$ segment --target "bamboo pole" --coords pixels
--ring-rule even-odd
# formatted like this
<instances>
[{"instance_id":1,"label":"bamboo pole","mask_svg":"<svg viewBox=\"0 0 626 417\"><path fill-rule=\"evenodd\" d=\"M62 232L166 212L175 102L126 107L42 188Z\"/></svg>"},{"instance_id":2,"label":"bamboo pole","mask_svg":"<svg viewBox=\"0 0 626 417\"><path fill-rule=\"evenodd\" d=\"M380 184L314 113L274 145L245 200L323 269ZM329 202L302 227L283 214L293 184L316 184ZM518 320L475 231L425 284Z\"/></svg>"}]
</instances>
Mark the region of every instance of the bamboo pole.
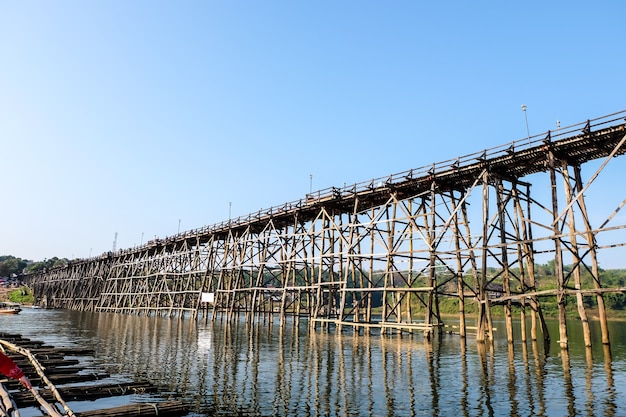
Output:
<instances>
[{"instance_id":1,"label":"bamboo pole","mask_svg":"<svg viewBox=\"0 0 626 417\"><path fill-rule=\"evenodd\" d=\"M62 405L68 417L75 417L74 413L62 398L56 388L45 375L43 366L39 362L30 351L4 340L0 340L0 344L9 348L9 349L27 357L35 370L42 380L49 388L53 394L57 402ZM47 409L47 403L39 395L36 389L34 387L31 392L42 406ZM52 417L62 416L57 410L57 415L51 414Z\"/></svg>"},{"instance_id":2,"label":"bamboo pole","mask_svg":"<svg viewBox=\"0 0 626 417\"><path fill-rule=\"evenodd\" d=\"M548 166L550 179L552 202L552 214L554 220L552 226L553 236L555 248L554 255L555 274L557 282L557 288L556 297L558 309L559 327L559 344L562 349L568 349L568 338L566 324L566 310L565 305L566 301L565 294L565 287L563 266L562 251L558 218L558 200L556 180L556 164L553 151L549 148L548 157Z\"/></svg>"},{"instance_id":3,"label":"bamboo pole","mask_svg":"<svg viewBox=\"0 0 626 417\"><path fill-rule=\"evenodd\" d=\"M79 413L78 417L131 417L140 416L144 417L153 416L177 416L186 415L188 411L188 408L182 404L174 401L169 402L149 403L138 403L110 408L104 410L84 411Z\"/></svg>"},{"instance_id":4,"label":"bamboo pole","mask_svg":"<svg viewBox=\"0 0 626 417\"><path fill-rule=\"evenodd\" d=\"M14 405L14 403L10 395L6 389L3 384L0 384L0 416L5 416L10 417L14 416L17 409ZM18 413L19 416L19 410Z\"/></svg>"},{"instance_id":5,"label":"bamboo pole","mask_svg":"<svg viewBox=\"0 0 626 417\"><path fill-rule=\"evenodd\" d=\"M594 232L593 233L586 207L585 199L581 197L580 205L580 209L583 215L583 221L586 229L585 233L586 239L590 248L590 254L592 262L592 272L594 288L598 289L602 288L599 273L599 267L597 257L597 245ZM602 293L597 293L596 298L601 328L602 343L606 346L610 344L608 325L606 310ZM578 165L574 167L574 174L576 186L576 189L582 189L581 167ZM603 224L601 228L605 225Z\"/></svg>"},{"instance_id":6,"label":"bamboo pole","mask_svg":"<svg viewBox=\"0 0 626 417\"><path fill-rule=\"evenodd\" d=\"M574 204L568 204L567 214L570 243L570 249L573 258L574 268L572 272L574 276L574 283L576 290L581 290L582 286L581 280L580 265L582 261L579 256L579 249L577 241L575 220L574 215ZM580 291L576 293L577 308L582 325L584 342L586 347L591 347L591 333L587 315L585 310L583 297ZM564 179L565 197L569 203L572 198L572 187L566 161L562 161L562 170ZM579 196L582 200L582 195Z\"/></svg>"},{"instance_id":7,"label":"bamboo pole","mask_svg":"<svg viewBox=\"0 0 626 417\"><path fill-rule=\"evenodd\" d=\"M519 280L519 293L526 293L526 271L524 265L524 255L523 246L520 242L522 241L522 235L525 234L524 223L524 217L520 210L521 206L519 201L520 199L520 194L517 186L517 182L515 182L511 190L513 197L514 206L513 210L515 214L515 237L518 243L515 246L520 273ZM526 323L526 297L521 299L520 306L520 331L522 342L526 343L527 336Z\"/></svg>"},{"instance_id":8,"label":"bamboo pole","mask_svg":"<svg viewBox=\"0 0 626 417\"><path fill-rule=\"evenodd\" d=\"M42 398L37 389L33 387L30 391L33 396L37 401L48 413L51 417L63 417L63 416L54 406L50 404ZM65 415L70 415L69 413Z\"/></svg>"},{"instance_id":9,"label":"bamboo pole","mask_svg":"<svg viewBox=\"0 0 626 417\"><path fill-rule=\"evenodd\" d=\"M407 285L409 288L413 286L414 281L413 270L414 269L413 262L414 249L413 244L414 223L412 203L413 203L413 199L409 199L407 203L407 209L408 213L407 216L409 220L408 223L408 228L409 246L408 250L409 254L408 273ZM406 316L409 323L413 322L412 304L413 295L410 293L408 293L406 303Z\"/></svg>"},{"instance_id":10,"label":"bamboo pole","mask_svg":"<svg viewBox=\"0 0 626 417\"><path fill-rule=\"evenodd\" d=\"M368 272L367 277L368 283L368 287L374 287L373 283L374 269L373 260L371 257L368 263ZM373 310L373 298L371 293L366 293L368 294L367 307L367 313L366 322L371 322L372 318ZM374 253L374 240L372 237L370 240L370 253ZM374 208L372 208L370 212L371 212L371 218L373 219L375 215Z\"/></svg>"},{"instance_id":11,"label":"bamboo pole","mask_svg":"<svg viewBox=\"0 0 626 417\"><path fill-rule=\"evenodd\" d=\"M528 212L526 217L524 214L521 202L521 193L516 182L513 188L517 226L517 239L519 243L517 245L518 261L520 272L520 292L525 293L529 287L534 290L535 285L534 278L534 263L532 247L529 239L530 227L526 228L530 223L530 206L528 206ZM528 304L525 296L521 301L520 317L521 337L524 344L527 340L526 309ZM531 339L536 341L536 316L531 301ZM530 200L530 188L527 184L527 192L525 196L527 201ZM529 279L529 286L526 282L527 274Z\"/></svg>"},{"instance_id":12,"label":"bamboo pole","mask_svg":"<svg viewBox=\"0 0 626 417\"><path fill-rule=\"evenodd\" d=\"M502 180L498 177L496 188L496 195L498 210L498 221L500 233L501 253L501 263L504 269L503 286L504 295L511 296L510 283L509 265L508 258L508 252L506 242L506 222L505 218L506 206L505 200L503 195L504 191ZM513 327L512 316L511 301L507 300L504 305L505 319L505 324L507 335L507 341L509 344L513 343Z\"/></svg>"},{"instance_id":13,"label":"bamboo pole","mask_svg":"<svg viewBox=\"0 0 626 417\"><path fill-rule=\"evenodd\" d=\"M454 236L454 240L456 260L457 287L459 307L458 311L459 317L459 334L461 338L466 338L466 332L465 301L465 288L460 245L461 232L459 226L459 212L457 208L457 202L455 198L454 191L451 194L451 201L453 212L453 223L452 221ZM463 201L461 204L465 204Z\"/></svg>"},{"instance_id":14,"label":"bamboo pole","mask_svg":"<svg viewBox=\"0 0 626 417\"><path fill-rule=\"evenodd\" d=\"M436 248L433 247L435 241L436 205L436 199L437 195L436 190L436 183L433 177L429 178L430 182L431 180L429 198L430 196L430 202L429 213L425 213L424 218L427 241L429 251L428 258L429 256L428 286L431 287L436 287ZM428 330L424 332L424 336L429 339L433 336L430 330L432 328L433 320L433 306L437 301L436 296L437 292L435 290L427 293L427 297L425 321Z\"/></svg>"},{"instance_id":15,"label":"bamboo pole","mask_svg":"<svg viewBox=\"0 0 626 417\"><path fill-rule=\"evenodd\" d=\"M478 342L485 342L486 332L488 331L489 323L488 316L489 308L486 290L487 258L488 249L487 248L488 232L489 212L488 201L489 203L488 180L488 173L483 171L482 198L482 209L483 219L482 240L482 263L479 276L478 293L479 304L478 321L477 326L478 328L476 337Z\"/></svg>"}]
</instances>

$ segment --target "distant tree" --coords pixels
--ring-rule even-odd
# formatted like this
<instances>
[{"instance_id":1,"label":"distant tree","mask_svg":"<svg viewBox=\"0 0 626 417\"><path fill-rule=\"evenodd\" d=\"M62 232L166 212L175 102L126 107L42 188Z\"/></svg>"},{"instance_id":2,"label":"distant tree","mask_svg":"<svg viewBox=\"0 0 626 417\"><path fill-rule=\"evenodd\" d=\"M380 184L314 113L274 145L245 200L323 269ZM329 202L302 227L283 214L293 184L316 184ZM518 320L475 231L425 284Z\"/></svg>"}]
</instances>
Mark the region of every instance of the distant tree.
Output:
<instances>
[{"instance_id":1,"label":"distant tree","mask_svg":"<svg viewBox=\"0 0 626 417\"><path fill-rule=\"evenodd\" d=\"M39 262L34 262L28 265L25 269L25 273L34 273L45 269L49 269L66 266L68 264L69 260L65 258L60 259L56 257L49 259L45 259Z\"/></svg>"},{"instance_id":2,"label":"distant tree","mask_svg":"<svg viewBox=\"0 0 626 417\"><path fill-rule=\"evenodd\" d=\"M33 262L33 263L29 265L26 267L24 272L28 274L37 272L42 270L46 268L46 267L44 262Z\"/></svg>"},{"instance_id":3,"label":"distant tree","mask_svg":"<svg viewBox=\"0 0 626 417\"><path fill-rule=\"evenodd\" d=\"M24 269L27 265L27 262L19 258L12 256L0 256L0 277L8 277L14 274L17 275L21 274Z\"/></svg>"},{"instance_id":4,"label":"distant tree","mask_svg":"<svg viewBox=\"0 0 626 417\"><path fill-rule=\"evenodd\" d=\"M617 310L623 310L626 305L626 295L623 293L609 293L604 295L605 304L607 308Z\"/></svg>"}]
</instances>

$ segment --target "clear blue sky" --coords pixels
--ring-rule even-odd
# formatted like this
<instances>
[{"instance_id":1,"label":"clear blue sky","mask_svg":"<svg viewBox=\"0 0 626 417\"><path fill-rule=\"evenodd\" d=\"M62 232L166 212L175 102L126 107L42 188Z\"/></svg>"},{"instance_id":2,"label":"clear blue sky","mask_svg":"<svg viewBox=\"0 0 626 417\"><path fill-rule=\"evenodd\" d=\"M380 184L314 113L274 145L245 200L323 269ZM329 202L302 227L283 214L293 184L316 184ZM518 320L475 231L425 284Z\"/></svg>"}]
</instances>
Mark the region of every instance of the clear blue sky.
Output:
<instances>
[{"instance_id":1,"label":"clear blue sky","mask_svg":"<svg viewBox=\"0 0 626 417\"><path fill-rule=\"evenodd\" d=\"M526 104L531 135L555 128L557 119L564 126L626 109L625 1L432 2L418 1L125 1L58 1L0 0L0 134L2 193L0 209L0 254L30 259L86 257L111 250L117 231L117 248L127 248L152 239L184 231L242 215L301 198L309 191L311 174L314 190L369 180L496 146L527 135L521 104Z\"/></svg>"}]
</instances>

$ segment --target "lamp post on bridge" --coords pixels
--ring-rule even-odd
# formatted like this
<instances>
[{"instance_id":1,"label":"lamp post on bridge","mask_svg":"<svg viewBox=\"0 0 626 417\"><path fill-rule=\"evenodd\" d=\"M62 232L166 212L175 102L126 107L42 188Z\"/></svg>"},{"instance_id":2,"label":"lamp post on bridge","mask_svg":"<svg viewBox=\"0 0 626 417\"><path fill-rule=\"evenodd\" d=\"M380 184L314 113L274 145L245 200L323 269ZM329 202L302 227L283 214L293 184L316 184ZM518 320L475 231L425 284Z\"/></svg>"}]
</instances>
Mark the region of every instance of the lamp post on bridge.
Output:
<instances>
[{"instance_id":1,"label":"lamp post on bridge","mask_svg":"<svg viewBox=\"0 0 626 417\"><path fill-rule=\"evenodd\" d=\"M527 132L527 137L530 145L530 137L528 124L527 115L526 109L527 111L527 106L524 104L522 104L521 108L524 114L525 123Z\"/></svg>"}]
</instances>

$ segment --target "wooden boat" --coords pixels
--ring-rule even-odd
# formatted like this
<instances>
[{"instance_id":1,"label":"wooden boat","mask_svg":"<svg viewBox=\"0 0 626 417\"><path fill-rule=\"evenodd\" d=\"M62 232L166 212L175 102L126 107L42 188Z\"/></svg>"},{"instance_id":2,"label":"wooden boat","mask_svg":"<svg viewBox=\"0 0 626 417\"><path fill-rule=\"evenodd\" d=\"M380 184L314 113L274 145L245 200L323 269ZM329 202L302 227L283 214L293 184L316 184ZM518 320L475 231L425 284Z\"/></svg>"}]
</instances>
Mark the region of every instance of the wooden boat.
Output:
<instances>
[{"instance_id":1,"label":"wooden boat","mask_svg":"<svg viewBox=\"0 0 626 417\"><path fill-rule=\"evenodd\" d=\"M21 310L20 304L16 303L8 302L0 302L0 314L18 314Z\"/></svg>"}]
</instances>

